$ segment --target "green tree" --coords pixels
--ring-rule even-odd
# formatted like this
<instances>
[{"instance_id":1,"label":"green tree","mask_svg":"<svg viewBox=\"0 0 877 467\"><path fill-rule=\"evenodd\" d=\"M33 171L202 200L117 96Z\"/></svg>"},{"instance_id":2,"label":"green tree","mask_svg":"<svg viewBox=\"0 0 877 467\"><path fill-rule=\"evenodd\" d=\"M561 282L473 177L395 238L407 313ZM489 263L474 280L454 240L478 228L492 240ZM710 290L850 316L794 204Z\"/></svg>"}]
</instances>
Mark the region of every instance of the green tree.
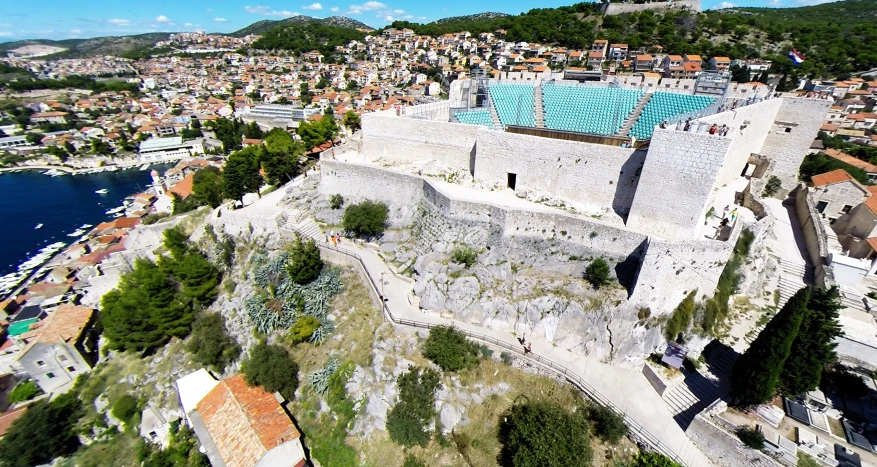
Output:
<instances>
[{"instance_id":1,"label":"green tree","mask_svg":"<svg viewBox=\"0 0 877 467\"><path fill-rule=\"evenodd\" d=\"M674 310L665 324L664 333L665 338L669 341L675 341L680 333L687 330L690 326L696 310L696 305L695 300L696 290L692 290Z\"/></svg>"},{"instance_id":2,"label":"green tree","mask_svg":"<svg viewBox=\"0 0 877 467\"><path fill-rule=\"evenodd\" d=\"M301 83L300 88L300 98L302 105L306 106L311 104L312 100L312 97L309 90L309 86L306 81Z\"/></svg>"},{"instance_id":3,"label":"green tree","mask_svg":"<svg viewBox=\"0 0 877 467\"><path fill-rule=\"evenodd\" d=\"M221 314L217 313L209 313L200 316L193 325L190 339L186 346L196 362L209 368L221 374L227 365L235 361L239 356L241 352L240 346L228 332Z\"/></svg>"},{"instance_id":4,"label":"green tree","mask_svg":"<svg viewBox=\"0 0 877 467\"><path fill-rule=\"evenodd\" d=\"M329 109L326 114L323 115L319 121L305 121L300 123L297 132L305 146L309 150L326 142L331 141L337 136L339 129Z\"/></svg>"},{"instance_id":5,"label":"green tree","mask_svg":"<svg viewBox=\"0 0 877 467\"><path fill-rule=\"evenodd\" d=\"M29 380L20 383L15 386L9 394L8 399L9 404L13 404L30 400L43 393L37 384L33 380Z\"/></svg>"},{"instance_id":6,"label":"green tree","mask_svg":"<svg viewBox=\"0 0 877 467\"><path fill-rule=\"evenodd\" d=\"M256 122L252 122L244 126L243 130L243 134L245 138L250 139L262 139L264 134L262 130Z\"/></svg>"},{"instance_id":7,"label":"green tree","mask_svg":"<svg viewBox=\"0 0 877 467\"><path fill-rule=\"evenodd\" d=\"M843 333L838 320L838 313L841 308L839 289L835 286L829 289L815 288L811 290L807 307L809 311L802 321L799 332L792 344L790 354L784 364L779 383L780 391L789 396L801 395L818 387L824 368L836 360L836 338L840 337Z\"/></svg>"},{"instance_id":8,"label":"green tree","mask_svg":"<svg viewBox=\"0 0 877 467\"><path fill-rule=\"evenodd\" d=\"M361 129L361 121L360 116L353 111L350 110L345 113L343 120L343 125L347 128L352 132Z\"/></svg>"},{"instance_id":9,"label":"green tree","mask_svg":"<svg viewBox=\"0 0 877 467\"><path fill-rule=\"evenodd\" d=\"M230 155L226 163L223 173L223 190L226 197L239 200L243 205L243 196L248 193L258 193L264 182L259 171L259 158L260 148L252 146Z\"/></svg>"},{"instance_id":10,"label":"green tree","mask_svg":"<svg viewBox=\"0 0 877 467\"><path fill-rule=\"evenodd\" d=\"M27 133L25 136L26 141L30 144L33 145L37 145L41 144L41 142L44 136L42 134L36 133Z\"/></svg>"},{"instance_id":11,"label":"green tree","mask_svg":"<svg viewBox=\"0 0 877 467\"><path fill-rule=\"evenodd\" d=\"M130 422L138 412L138 400L129 394L124 394L116 400L116 401L113 405L111 412L114 417L124 422Z\"/></svg>"},{"instance_id":12,"label":"green tree","mask_svg":"<svg viewBox=\"0 0 877 467\"><path fill-rule=\"evenodd\" d=\"M479 346L468 339L462 331L448 326L438 326L430 329L430 333L424 343L422 352L423 356L430 360L437 365L444 371L456 372L476 366L479 361Z\"/></svg>"},{"instance_id":13,"label":"green tree","mask_svg":"<svg viewBox=\"0 0 877 467\"><path fill-rule=\"evenodd\" d=\"M287 266L287 271L291 280L297 284L304 285L309 283L318 277L323 267L323 262L320 256L320 252L313 239L304 239L299 235L297 235L290 249L289 262Z\"/></svg>"},{"instance_id":14,"label":"green tree","mask_svg":"<svg viewBox=\"0 0 877 467\"><path fill-rule=\"evenodd\" d=\"M182 228L182 227L178 225L167 229L163 232L163 244L168 250L174 258L180 258L189 252L190 247L189 242L189 237Z\"/></svg>"},{"instance_id":15,"label":"green tree","mask_svg":"<svg viewBox=\"0 0 877 467\"><path fill-rule=\"evenodd\" d=\"M431 369L412 368L397 378L397 384L399 391L399 400L387 413L386 426L390 439L404 447L426 446L430 438L429 428L435 416L435 392L440 386L438 373Z\"/></svg>"},{"instance_id":16,"label":"green tree","mask_svg":"<svg viewBox=\"0 0 877 467\"><path fill-rule=\"evenodd\" d=\"M386 224L389 211L387 207L384 203L377 203L367 200L361 203L350 205L345 209L342 219L344 229L352 233L356 236L364 236L375 237L381 235L384 231Z\"/></svg>"},{"instance_id":17,"label":"green tree","mask_svg":"<svg viewBox=\"0 0 877 467\"><path fill-rule=\"evenodd\" d=\"M763 434L755 429L744 427L737 431L738 438L748 447L758 450L763 449L765 440Z\"/></svg>"},{"instance_id":18,"label":"green tree","mask_svg":"<svg viewBox=\"0 0 877 467\"><path fill-rule=\"evenodd\" d=\"M582 409L572 413L554 403L540 401L514 405L500 418L498 437L502 445L499 456L500 465L518 467L549 467L590 466L593 453L588 434L589 428Z\"/></svg>"},{"instance_id":19,"label":"green tree","mask_svg":"<svg viewBox=\"0 0 877 467\"><path fill-rule=\"evenodd\" d=\"M199 205L209 205L212 209L221 205L224 199L222 173L217 167L209 166L201 169L196 172L193 178L193 192L191 196Z\"/></svg>"},{"instance_id":20,"label":"green tree","mask_svg":"<svg viewBox=\"0 0 877 467\"><path fill-rule=\"evenodd\" d=\"M288 331L287 335L291 344L295 345L300 343L307 342L312 336L320 324L319 320L312 316L302 316L295 321Z\"/></svg>"},{"instance_id":21,"label":"green tree","mask_svg":"<svg viewBox=\"0 0 877 467\"><path fill-rule=\"evenodd\" d=\"M625 423L622 415L607 407L595 405L589 408L588 412L588 416L594 425L594 431L597 436L604 441L612 444L616 444L628 433L628 429Z\"/></svg>"},{"instance_id":22,"label":"green tree","mask_svg":"<svg viewBox=\"0 0 877 467\"><path fill-rule=\"evenodd\" d=\"M585 274L585 279L598 289L610 283L611 281L611 272L608 263L602 258L596 258L586 267Z\"/></svg>"},{"instance_id":23,"label":"green tree","mask_svg":"<svg viewBox=\"0 0 877 467\"><path fill-rule=\"evenodd\" d=\"M792 296L779 312L767 325L733 367L731 377L731 388L737 404L744 406L764 403L774 396L783 366L789 355L792 344L798 334L803 318L808 313L807 304L810 293L809 288L803 288Z\"/></svg>"},{"instance_id":24,"label":"green tree","mask_svg":"<svg viewBox=\"0 0 877 467\"><path fill-rule=\"evenodd\" d=\"M48 464L56 457L69 455L75 452L80 444L75 428L81 409L81 403L75 394L69 392L59 396L50 402L45 400L34 402L23 415L12 423L5 435L0 441L0 464L9 467L31 467L35 465Z\"/></svg>"},{"instance_id":25,"label":"green tree","mask_svg":"<svg viewBox=\"0 0 877 467\"><path fill-rule=\"evenodd\" d=\"M265 172L269 183L276 186L282 185L293 179L298 173L298 160L305 151L304 146L299 142L294 140L290 134L284 130L275 128L268 132L265 138L265 149L261 154L261 165Z\"/></svg>"},{"instance_id":26,"label":"green tree","mask_svg":"<svg viewBox=\"0 0 877 467\"><path fill-rule=\"evenodd\" d=\"M299 384L298 373L299 369L298 365L283 347L276 345L269 345L261 342L251 350L249 358L242 363L242 368L247 384L251 386L260 386L268 392L278 392L287 400L293 400L295 392Z\"/></svg>"},{"instance_id":27,"label":"green tree","mask_svg":"<svg viewBox=\"0 0 877 467\"><path fill-rule=\"evenodd\" d=\"M641 452L634 457L632 467L681 467L679 464L671 460L662 454L654 452Z\"/></svg>"}]
</instances>

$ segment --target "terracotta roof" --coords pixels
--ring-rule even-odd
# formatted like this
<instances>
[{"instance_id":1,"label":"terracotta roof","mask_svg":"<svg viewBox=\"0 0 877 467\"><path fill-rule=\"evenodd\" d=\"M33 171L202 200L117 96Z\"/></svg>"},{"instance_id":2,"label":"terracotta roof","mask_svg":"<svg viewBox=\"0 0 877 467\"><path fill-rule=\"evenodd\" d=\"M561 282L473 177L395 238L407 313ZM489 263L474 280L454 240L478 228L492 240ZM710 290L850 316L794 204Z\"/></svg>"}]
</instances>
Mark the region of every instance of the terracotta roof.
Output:
<instances>
[{"instance_id":1,"label":"terracotta roof","mask_svg":"<svg viewBox=\"0 0 877 467\"><path fill-rule=\"evenodd\" d=\"M827 149L822 152L831 157L853 166L864 170L869 173L873 173L877 174L877 166L874 165L854 157L835 149Z\"/></svg>"},{"instance_id":2,"label":"terracotta roof","mask_svg":"<svg viewBox=\"0 0 877 467\"><path fill-rule=\"evenodd\" d=\"M853 179L844 169L838 169L829 172L813 176L812 179L813 186L818 187L849 181Z\"/></svg>"},{"instance_id":3,"label":"terracotta roof","mask_svg":"<svg viewBox=\"0 0 877 467\"><path fill-rule=\"evenodd\" d=\"M866 241L872 249L872 250L877 251L877 237L872 237L867 239L866 240Z\"/></svg>"},{"instance_id":4,"label":"terracotta roof","mask_svg":"<svg viewBox=\"0 0 877 467\"><path fill-rule=\"evenodd\" d=\"M63 304L49 315L40 329L40 333L32 342L53 343L74 343L79 337L91 320L94 310L87 307L78 306L67 304Z\"/></svg>"},{"instance_id":5,"label":"terracotta roof","mask_svg":"<svg viewBox=\"0 0 877 467\"><path fill-rule=\"evenodd\" d=\"M23 415L26 411L29 406L25 405L5 412L0 415L0 437L3 437L8 431L12 423Z\"/></svg>"},{"instance_id":6,"label":"terracotta roof","mask_svg":"<svg viewBox=\"0 0 877 467\"><path fill-rule=\"evenodd\" d=\"M218 451L228 467L245 466L249 467L257 464L267 451L284 443L299 438L300 434L274 396L257 386L249 387L241 374L222 380L198 404L196 408ZM291 465L297 459L289 459Z\"/></svg>"},{"instance_id":7,"label":"terracotta roof","mask_svg":"<svg viewBox=\"0 0 877 467\"><path fill-rule=\"evenodd\" d=\"M191 173L184 178L170 189L169 192L175 193L184 199L193 193L193 185L194 173Z\"/></svg>"}]
</instances>

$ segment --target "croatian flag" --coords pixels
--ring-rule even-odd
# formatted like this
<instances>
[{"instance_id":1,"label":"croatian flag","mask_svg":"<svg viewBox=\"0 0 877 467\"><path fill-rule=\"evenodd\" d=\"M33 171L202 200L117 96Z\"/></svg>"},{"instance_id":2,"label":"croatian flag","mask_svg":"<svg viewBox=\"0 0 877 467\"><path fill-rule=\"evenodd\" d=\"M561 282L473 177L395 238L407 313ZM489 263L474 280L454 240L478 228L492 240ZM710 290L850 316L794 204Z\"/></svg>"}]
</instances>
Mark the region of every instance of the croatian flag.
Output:
<instances>
[{"instance_id":1,"label":"croatian flag","mask_svg":"<svg viewBox=\"0 0 877 467\"><path fill-rule=\"evenodd\" d=\"M788 54L788 57L792 59L795 65L800 65L805 59L803 54L799 53L796 49L792 49Z\"/></svg>"}]
</instances>

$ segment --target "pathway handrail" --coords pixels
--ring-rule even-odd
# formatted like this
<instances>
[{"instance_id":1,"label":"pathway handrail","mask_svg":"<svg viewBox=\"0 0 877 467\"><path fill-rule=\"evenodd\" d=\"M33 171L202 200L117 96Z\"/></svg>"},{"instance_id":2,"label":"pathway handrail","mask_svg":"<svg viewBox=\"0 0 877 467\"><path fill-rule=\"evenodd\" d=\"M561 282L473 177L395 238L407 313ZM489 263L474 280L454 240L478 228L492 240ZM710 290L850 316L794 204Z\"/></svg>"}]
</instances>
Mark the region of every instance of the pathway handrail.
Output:
<instances>
[{"instance_id":1,"label":"pathway handrail","mask_svg":"<svg viewBox=\"0 0 877 467\"><path fill-rule=\"evenodd\" d=\"M653 450L666 456L683 467L687 466L674 451L663 443L616 406L578 375L564 366L545 358L531 353L526 353L517 347L504 342L492 337L462 330L469 337L481 341L486 342L515 353L529 361L534 362L560 376L577 388L596 403L609 408L615 412L621 414L629 429L629 435L635 442L638 440ZM428 329L445 325L429 323L395 317L390 310L378 287L358 253L336 246L317 242L319 248L337 252L353 258L359 263L365 273L374 292L381 300L383 313L387 319L396 324L413 327ZM286 226L301 235L294 227Z\"/></svg>"}]
</instances>

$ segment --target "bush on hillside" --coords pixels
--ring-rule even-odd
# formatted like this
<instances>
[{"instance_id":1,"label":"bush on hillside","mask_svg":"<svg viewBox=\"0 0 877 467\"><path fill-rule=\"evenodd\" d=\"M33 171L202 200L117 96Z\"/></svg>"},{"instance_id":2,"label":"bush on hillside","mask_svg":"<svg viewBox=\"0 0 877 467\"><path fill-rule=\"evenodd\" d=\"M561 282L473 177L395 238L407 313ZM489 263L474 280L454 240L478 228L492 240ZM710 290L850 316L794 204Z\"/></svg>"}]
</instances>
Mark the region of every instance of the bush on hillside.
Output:
<instances>
[{"instance_id":1,"label":"bush on hillside","mask_svg":"<svg viewBox=\"0 0 877 467\"><path fill-rule=\"evenodd\" d=\"M313 334L320 325L320 321L316 318L312 316L304 316L297 319L289 330L287 335L291 344L295 345L310 340Z\"/></svg>"},{"instance_id":2,"label":"bush on hillside","mask_svg":"<svg viewBox=\"0 0 877 467\"><path fill-rule=\"evenodd\" d=\"M59 396L52 401L42 400L33 403L23 415L12 423L5 435L0 441L0 464L9 467L28 467L50 463L55 457L72 455L81 444L74 428L81 414L82 403L72 391Z\"/></svg>"},{"instance_id":3,"label":"bush on hillside","mask_svg":"<svg viewBox=\"0 0 877 467\"><path fill-rule=\"evenodd\" d=\"M304 285L310 283L319 276L323 266L323 262L320 256L320 251L313 239L304 239L299 235L297 235L290 249L289 262L286 268L290 278L295 284Z\"/></svg>"},{"instance_id":4,"label":"bush on hillside","mask_svg":"<svg viewBox=\"0 0 877 467\"><path fill-rule=\"evenodd\" d=\"M196 362L221 374L228 364L235 361L240 355L241 349L237 342L229 335L222 316L217 312L203 315L195 321L190 339L187 345L187 350L191 353Z\"/></svg>"},{"instance_id":5,"label":"bush on hillside","mask_svg":"<svg viewBox=\"0 0 877 467\"><path fill-rule=\"evenodd\" d=\"M344 229L358 237L376 237L381 235L385 229L389 211L387 207L384 203L376 203L368 200L361 203L348 206L344 212L342 221Z\"/></svg>"},{"instance_id":6,"label":"bush on hillside","mask_svg":"<svg viewBox=\"0 0 877 467\"><path fill-rule=\"evenodd\" d=\"M681 467L679 464L673 461L662 454L654 452L642 452L637 454L633 460L631 467Z\"/></svg>"},{"instance_id":7,"label":"bush on hillside","mask_svg":"<svg viewBox=\"0 0 877 467\"><path fill-rule=\"evenodd\" d=\"M453 253L453 261L457 263L465 265L467 267L474 265L477 259L477 252L470 248L465 246L460 246L455 249Z\"/></svg>"},{"instance_id":8,"label":"bush on hillside","mask_svg":"<svg viewBox=\"0 0 877 467\"><path fill-rule=\"evenodd\" d=\"M764 445L765 439L762 433L754 429L747 427L743 427L737 431L738 438L748 447L758 450L763 449Z\"/></svg>"},{"instance_id":9,"label":"bush on hillside","mask_svg":"<svg viewBox=\"0 0 877 467\"><path fill-rule=\"evenodd\" d=\"M343 196L339 194L332 194L329 199L329 207L334 210L339 209L343 206L344 202Z\"/></svg>"},{"instance_id":10,"label":"bush on hillside","mask_svg":"<svg viewBox=\"0 0 877 467\"><path fill-rule=\"evenodd\" d=\"M282 346L260 343L251 350L249 358L242 363L242 368L247 384L251 386L257 385L269 392L278 392L287 400L293 400L295 392L299 384L298 372L299 366Z\"/></svg>"},{"instance_id":11,"label":"bush on hillside","mask_svg":"<svg viewBox=\"0 0 877 467\"><path fill-rule=\"evenodd\" d=\"M444 371L454 372L473 367L479 363L479 346L468 339L463 332L452 327L440 326L431 329L429 335L424 343L422 352L423 356L430 360L437 365Z\"/></svg>"},{"instance_id":12,"label":"bush on hillside","mask_svg":"<svg viewBox=\"0 0 877 467\"><path fill-rule=\"evenodd\" d=\"M596 258L588 265L585 271L585 278L593 286L598 289L610 283L612 279L609 264L602 258Z\"/></svg>"},{"instance_id":13,"label":"bush on hillside","mask_svg":"<svg viewBox=\"0 0 877 467\"><path fill-rule=\"evenodd\" d=\"M604 441L612 444L616 444L628 433L628 429L621 414L619 414L610 408L601 406L592 406L588 411L588 416L594 425L594 431L597 436Z\"/></svg>"},{"instance_id":14,"label":"bush on hillside","mask_svg":"<svg viewBox=\"0 0 877 467\"><path fill-rule=\"evenodd\" d=\"M689 327L695 314L696 308L695 298L696 290L692 290L674 310L666 322L664 329L664 336L669 341L675 341L680 333L686 331Z\"/></svg>"},{"instance_id":15,"label":"bush on hillside","mask_svg":"<svg viewBox=\"0 0 877 467\"><path fill-rule=\"evenodd\" d=\"M397 382L399 393L399 401L388 412L386 420L386 427L391 440L405 447L426 446L430 439L431 434L429 430L435 416L435 392L440 386L438 373L431 369L410 368L409 371L399 376Z\"/></svg>"},{"instance_id":16,"label":"bush on hillside","mask_svg":"<svg viewBox=\"0 0 877 467\"><path fill-rule=\"evenodd\" d=\"M590 466L593 452L590 444L588 423L582 411L570 412L555 403L543 401L514 405L500 418L498 438L502 446L498 459L502 466Z\"/></svg>"},{"instance_id":17,"label":"bush on hillside","mask_svg":"<svg viewBox=\"0 0 877 467\"><path fill-rule=\"evenodd\" d=\"M130 422L138 412L138 402L136 398L128 394L120 396L113 405L111 412L115 418L124 422Z\"/></svg>"},{"instance_id":18,"label":"bush on hillside","mask_svg":"<svg viewBox=\"0 0 877 467\"><path fill-rule=\"evenodd\" d=\"M37 384L33 380L29 380L17 384L8 395L8 402L11 404L27 401L32 399L43 393Z\"/></svg>"}]
</instances>

